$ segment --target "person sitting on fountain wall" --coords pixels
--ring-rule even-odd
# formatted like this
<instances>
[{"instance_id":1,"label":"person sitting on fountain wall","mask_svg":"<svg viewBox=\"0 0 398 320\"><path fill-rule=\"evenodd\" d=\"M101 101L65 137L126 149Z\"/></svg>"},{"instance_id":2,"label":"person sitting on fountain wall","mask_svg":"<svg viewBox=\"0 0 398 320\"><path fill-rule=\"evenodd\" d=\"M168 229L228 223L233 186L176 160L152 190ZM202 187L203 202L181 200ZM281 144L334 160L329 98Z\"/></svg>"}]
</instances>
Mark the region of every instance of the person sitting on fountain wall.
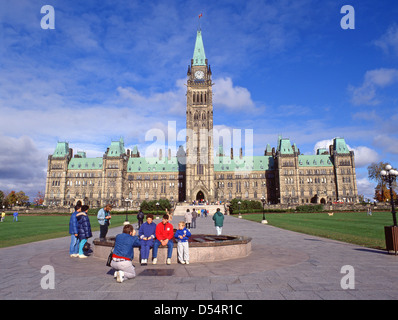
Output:
<instances>
[{"instance_id":1,"label":"person sitting on fountain wall","mask_svg":"<svg viewBox=\"0 0 398 320\"><path fill-rule=\"evenodd\" d=\"M147 217L146 222L142 224L139 230L139 237L141 245L141 265L147 265L147 261L149 257L149 253L150 249L153 245L155 237L156 225L153 221L153 215L148 213Z\"/></svg>"},{"instance_id":2,"label":"person sitting on fountain wall","mask_svg":"<svg viewBox=\"0 0 398 320\"><path fill-rule=\"evenodd\" d=\"M157 225L155 235L156 235L156 239L154 242L152 256L153 254L153 264L157 264L157 257L158 247L161 245L166 246L166 244L168 248L167 255L167 260L166 262L168 265L171 264L171 260L173 248L173 242L172 240L174 236L173 230L173 226L169 221L169 217L166 213L163 217L162 222Z\"/></svg>"}]
</instances>

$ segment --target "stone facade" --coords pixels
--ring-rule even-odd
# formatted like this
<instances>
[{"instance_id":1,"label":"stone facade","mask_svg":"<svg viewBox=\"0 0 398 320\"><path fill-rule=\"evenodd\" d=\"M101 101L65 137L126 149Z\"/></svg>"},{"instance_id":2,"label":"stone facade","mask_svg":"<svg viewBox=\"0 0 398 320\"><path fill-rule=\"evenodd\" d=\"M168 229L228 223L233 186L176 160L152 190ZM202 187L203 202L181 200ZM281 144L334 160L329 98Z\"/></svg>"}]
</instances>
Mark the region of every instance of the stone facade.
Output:
<instances>
[{"instance_id":1,"label":"stone facade","mask_svg":"<svg viewBox=\"0 0 398 320\"><path fill-rule=\"evenodd\" d=\"M354 153L349 151L343 138L335 138L329 149L319 149L315 155L302 155L296 145L291 143L289 139L279 137L276 149L267 145L263 156L248 156L243 154L241 148L238 157L231 148L229 157L225 155L221 145L214 155L213 130L212 72L204 51L201 32L198 30L193 59L187 71L186 152L181 145L174 157L169 149L166 156L161 149L158 156L150 158L141 157L137 148L126 150L123 139L112 141L102 158L87 158L85 152L79 152L75 155L67 142L59 142L53 154L49 155L45 195L45 205L72 206L79 200L93 207L99 207L109 203L122 207L136 207L144 200L168 199L172 202L192 201L203 199L210 202L230 200L234 198L253 200L264 199L266 203L273 204L277 203L286 204L329 203L338 201L356 203L358 199L355 168Z\"/></svg>"}]
</instances>

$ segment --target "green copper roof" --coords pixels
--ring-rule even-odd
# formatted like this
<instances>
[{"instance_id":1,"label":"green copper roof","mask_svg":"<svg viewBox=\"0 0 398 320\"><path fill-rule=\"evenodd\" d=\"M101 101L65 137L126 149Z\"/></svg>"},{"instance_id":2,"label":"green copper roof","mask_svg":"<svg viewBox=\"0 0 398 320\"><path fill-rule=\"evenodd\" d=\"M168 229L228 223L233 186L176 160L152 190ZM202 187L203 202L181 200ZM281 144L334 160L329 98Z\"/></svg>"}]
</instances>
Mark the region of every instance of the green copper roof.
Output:
<instances>
[{"instance_id":1,"label":"green copper roof","mask_svg":"<svg viewBox=\"0 0 398 320\"><path fill-rule=\"evenodd\" d=\"M344 139L345 138L335 138L333 141L333 149L336 153L345 154L349 153L349 151Z\"/></svg>"},{"instance_id":2,"label":"green copper roof","mask_svg":"<svg viewBox=\"0 0 398 320\"><path fill-rule=\"evenodd\" d=\"M238 158L231 159L230 157L224 156L222 157L215 157L214 170L216 172L239 171L257 171L274 170L274 159L270 156L243 156L242 159Z\"/></svg>"},{"instance_id":3,"label":"green copper roof","mask_svg":"<svg viewBox=\"0 0 398 320\"><path fill-rule=\"evenodd\" d=\"M112 141L107 155L109 157L118 157L121 155L126 153L124 145L124 141L121 137L119 141Z\"/></svg>"},{"instance_id":4,"label":"green copper roof","mask_svg":"<svg viewBox=\"0 0 398 320\"><path fill-rule=\"evenodd\" d=\"M290 139L284 139L280 138L278 142L278 149L277 149L280 153L281 154L294 154L294 152L291 144Z\"/></svg>"},{"instance_id":5,"label":"green copper roof","mask_svg":"<svg viewBox=\"0 0 398 320\"><path fill-rule=\"evenodd\" d=\"M169 161L167 157L161 159L160 161L158 157L153 157L151 158L130 158L128 161L127 172L134 173L138 173L143 172L141 173L160 172L177 172L178 174L179 168L178 162L176 157L172 157Z\"/></svg>"},{"instance_id":6,"label":"green copper roof","mask_svg":"<svg viewBox=\"0 0 398 320\"><path fill-rule=\"evenodd\" d=\"M103 163L103 159L101 158L72 158L69 163L68 166L68 170L95 170L102 169Z\"/></svg>"},{"instance_id":7,"label":"green copper roof","mask_svg":"<svg viewBox=\"0 0 398 320\"><path fill-rule=\"evenodd\" d=\"M55 158L62 158L68 155L69 153L69 146L68 142L58 142L55 150L52 156Z\"/></svg>"},{"instance_id":8,"label":"green copper roof","mask_svg":"<svg viewBox=\"0 0 398 320\"><path fill-rule=\"evenodd\" d=\"M329 155L298 155L299 167L331 167L333 166L332 157Z\"/></svg>"},{"instance_id":9,"label":"green copper roof","mask_svg":"<svg viewBox=\"0 0 398 320\"><path fill-rule=\"evenodd\" d=\"M206 57L202 39L201 30L198 30L197 33L196 41L195 46L193 57L193 66L202 66L206 65Z\"/></svg>"}]
</instances>

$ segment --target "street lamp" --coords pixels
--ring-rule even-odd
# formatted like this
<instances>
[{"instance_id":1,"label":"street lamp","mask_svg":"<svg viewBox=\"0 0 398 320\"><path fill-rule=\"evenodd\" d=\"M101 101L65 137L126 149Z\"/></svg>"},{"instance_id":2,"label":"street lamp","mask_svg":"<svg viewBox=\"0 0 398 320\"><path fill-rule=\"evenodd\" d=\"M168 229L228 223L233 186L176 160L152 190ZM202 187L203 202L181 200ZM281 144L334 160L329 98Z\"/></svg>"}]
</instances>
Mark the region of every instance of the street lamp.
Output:
<instances>
[{"instance_id":1,"label":"street lamp","mask_svg":"<svg viewBox=\"0 0 398 320\"><path fill-rule=\"evenodd\" d=\"M398 229L396 215L394 200L393 193L392 184L396 179L398 175L398 171L392 168L388 163L385 167L385 170L381 170L380 174L383 180L387 182L390 190L391 203L393 220L393 226L385 226L385 231L386 247L387 251L395 251L395 255L397 255L398 249Z\"/></svg>"},{"instance_id":2,"label":"street lamp","mask_svg":"<svg viewBox=\"0 0 398 320\"><path fill-rule=\"evenodd\" d=\"M159 219L158 213L159 209L159 202L156 203L157 211L157 215L156 219Z\"/></svg>"},{"instance_id":3,"label":"street lamp","mask_svg":"<svg viewBox=\"0 0 398 320\"><path fill-rule=\"evenodd\" d=\"M239 213L238 218L240 218L241 220L242 216L240 210L241 204L240 200L238 203Z\"/></svg>"},{"instance_id":4,"label":"street lamp","mask_svg":"<svg viewBox=\"0 0 398 320\"><path fill-rule=\"evenodd\" d=\"M124 225L125 225L129 224L128 217L128 201L132 201L128 198L125 199L126 209L125 207L126 213L126 219L124 223Z\"/></svg>"},{"instance_id":5,"label":"street lamp","mask_svg":"<svg viewBox=\"0 0 398 320\"><path fill-rule=\"evenodd\" d=\"M398 171L393 169L392 169L391 165L387 164L385 167L386 170L381 170L380 175L381 173L382 178L387 182L390 190L391 203L393 219L393 226L397 226L396 214L394 201L393 197L393 193L392 184L396 179L398 175Z\"/></svg>"},{"instance_id":6,"label":"street lamp","mask_svg":"<svg viewBox=\"0 0 398 320\"><path fill-rule=\"evenodd\" d=\"M266 219L265 218L265 210L264 206L265 208L265 203L266 201L264 195L263 197L262 195L261 200L263 207L263 217L262 222L263 224L267 224L268 223Z\"/></svg>"}]
</instances>

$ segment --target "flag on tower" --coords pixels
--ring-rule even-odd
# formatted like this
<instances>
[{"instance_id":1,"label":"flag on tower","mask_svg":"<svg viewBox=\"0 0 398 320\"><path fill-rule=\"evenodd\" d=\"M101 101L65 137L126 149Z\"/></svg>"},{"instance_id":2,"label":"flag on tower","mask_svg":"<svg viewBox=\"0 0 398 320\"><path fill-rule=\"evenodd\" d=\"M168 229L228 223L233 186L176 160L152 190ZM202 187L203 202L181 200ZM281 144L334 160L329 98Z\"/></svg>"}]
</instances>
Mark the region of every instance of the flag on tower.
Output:
<instances>
[{"instance_id":1,"label":"flag on tower","mask_svg":"<svg viewBox=\"0 0 398 320\"><path fill-rule=\"evenodd\" d=\"M200 14L199 15L199 20L202 16L202 13Z\"/></svg>"}]
</instances>

